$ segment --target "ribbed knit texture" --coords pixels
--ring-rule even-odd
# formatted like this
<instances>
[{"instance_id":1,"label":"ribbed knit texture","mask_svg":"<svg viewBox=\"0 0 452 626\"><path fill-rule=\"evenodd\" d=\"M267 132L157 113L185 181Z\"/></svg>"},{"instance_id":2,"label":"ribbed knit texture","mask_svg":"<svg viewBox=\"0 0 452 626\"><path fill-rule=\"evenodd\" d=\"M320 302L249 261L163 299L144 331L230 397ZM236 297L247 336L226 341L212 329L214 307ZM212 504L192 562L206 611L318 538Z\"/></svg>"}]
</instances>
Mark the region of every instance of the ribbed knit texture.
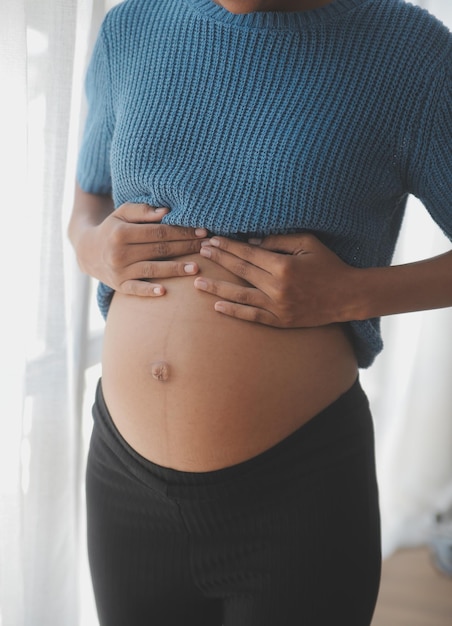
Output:
<instances>
[{"instance_id":1,"label":"ribbed knit texture","mask_svg":"<svg viewBox=\"0 0 452 626\"><path fill-rule=\"evenodd\" d=\"M79 161L78 182L84 190L94 193L112 192L116 207L127 201L171 208L164 223L206 228L217 234L230 236L311 231L345 261L357 267L387 266L391 261L409 192L419 197L444 232L452 239L452 36L442 24L423 10L399 0L338 0L317 10L294 13L258 13L234 15L210 0L128 0L111 10L104 21L87 74L88 117ZM379 319L349 323L360 367L368 367L382 347ZM106 316L113 291L101 283L97 296L102 313Z\"/></svg>"}]
</instances>

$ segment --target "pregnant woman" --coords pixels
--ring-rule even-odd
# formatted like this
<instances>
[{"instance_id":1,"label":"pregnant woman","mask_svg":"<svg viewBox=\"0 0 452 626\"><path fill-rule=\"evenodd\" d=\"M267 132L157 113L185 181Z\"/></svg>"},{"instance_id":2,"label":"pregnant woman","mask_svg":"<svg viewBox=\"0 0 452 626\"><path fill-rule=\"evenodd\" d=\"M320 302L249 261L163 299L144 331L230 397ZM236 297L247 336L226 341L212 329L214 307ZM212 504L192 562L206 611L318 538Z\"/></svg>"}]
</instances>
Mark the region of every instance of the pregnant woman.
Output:
<instances>
[{"instance_id":1,"label":"pregnant woman","mask_svg":"<svg viewBox=\"0 0 452 626\"><path fill-rule=\"evenodd\" d=\"M87 468L88 548L96 601L101 626L290 626L370 625L377 595L380 571L379 517L371 414L358 380L358 367L368 367L382 347L378 319L380 315L452 305L452 253L406 266L389 267L409 192L418 196L447 235L452 236L452 36L429 14L399 0L127 0L113 9L103 22L87 74L88 116L80 155L74 208L69 231L82 270L100 280L97 300L106 320L102 370L93 411L94 423Z\"/></svg>"}]
</instances>

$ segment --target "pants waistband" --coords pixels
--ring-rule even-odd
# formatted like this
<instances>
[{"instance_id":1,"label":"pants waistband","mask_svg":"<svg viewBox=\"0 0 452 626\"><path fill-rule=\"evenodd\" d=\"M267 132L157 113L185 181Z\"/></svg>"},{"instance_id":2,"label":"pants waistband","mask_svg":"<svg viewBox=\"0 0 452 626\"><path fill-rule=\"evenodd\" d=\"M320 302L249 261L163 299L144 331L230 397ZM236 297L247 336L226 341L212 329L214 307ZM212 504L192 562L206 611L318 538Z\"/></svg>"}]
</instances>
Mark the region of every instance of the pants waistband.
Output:
<instances>
[{"instance_id":1,"label":"pants waistband","mask_svg":"<svg viewBox=\"0 0 452 626\"><path fill-rule=\"evenodd\" d=\"M111 417L102 392L101 379L98 384L93 408L94 428L93 437L98 436L118 458L124 468L138 479L153 489L175 498L215 499L237 494L238 490L243 494L254 492L257 484L268 490L276 482L290 481L296 476L306 475L308 481L312 473L324 470L345 456L351 454L364 445L373 444L373 426L367 398L357 378L352 387L331 404L287 437L269 449L236 465L208 472L187 472L161 466L143 457L127 443L117 429Z\"/></svg>"}]
</instances>

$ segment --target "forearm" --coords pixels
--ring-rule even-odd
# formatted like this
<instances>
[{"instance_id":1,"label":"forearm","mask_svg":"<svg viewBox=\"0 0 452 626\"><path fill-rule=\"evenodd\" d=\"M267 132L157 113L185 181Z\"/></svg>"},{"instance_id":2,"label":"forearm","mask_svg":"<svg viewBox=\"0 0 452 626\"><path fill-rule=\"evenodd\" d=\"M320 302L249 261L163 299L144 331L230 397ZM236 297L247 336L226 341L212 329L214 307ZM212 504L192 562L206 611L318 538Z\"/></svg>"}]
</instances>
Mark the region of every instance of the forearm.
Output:
<instances>
[{"instance_id":1,"label":"forearm","mask_svg":"<svg viewBox=\"0 0 452 626\"><path fill-rule=\"evenodd\" d=\"M355 301L351 311L347 313L348 320L355 319L361 320L394 314L441 308L452 306L452 251L418 262L395 266L358 270L355 275L356 283L354 287Z\"/></svg>"},{"instance_id":2,"label":"forearm","mask_svg":"<svg viewBox=\"0 0 452 626\"><path fill-rule=\"evenodd\" d=\"M108 215L112 212L114 208L112 198L107 195L100 195L88 193L84 191L76 184L74 199L74 205L68 228L68 236L73 246L80 266L83 272L96 276L96 271L93 266L91 257L95 247L92 238L94 235L94 228L103 222Z\"/></svg>"}]
</instances>

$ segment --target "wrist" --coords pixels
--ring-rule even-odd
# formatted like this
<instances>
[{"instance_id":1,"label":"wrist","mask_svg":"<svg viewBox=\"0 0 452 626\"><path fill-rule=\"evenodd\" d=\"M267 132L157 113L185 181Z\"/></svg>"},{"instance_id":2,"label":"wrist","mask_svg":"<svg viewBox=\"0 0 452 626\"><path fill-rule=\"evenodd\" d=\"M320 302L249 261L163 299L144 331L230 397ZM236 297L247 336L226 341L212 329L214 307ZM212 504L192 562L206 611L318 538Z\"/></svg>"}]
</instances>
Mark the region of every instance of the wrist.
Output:
<instances>
[{"instance_id":1,"label":"wrist","mask_svg":"<svg viewBox=\"0 0 452 626\"><path fill-rule=\"evenodd\" d=\"M74 249L77 262L82 272L91 276L97 278L95 267L92 262L92 257L98 249L98 245L96 241L96 226L91 224L83 224L78 227L71 237L71 242Z\"/></svg>"},{"instance_id":2,"label":"wrist","mask_svg":"<svg viewBox=\"0 0 452 626\"><path fill-rule=\"evenodd\" d=\"M372 291L369 288L369 280L368 269L350 267L344 289L341 296L342 305L340 311L339 322L361 321L372 317L371 311L372 305L371 295Z\"/></svg>"}]
</instances>

